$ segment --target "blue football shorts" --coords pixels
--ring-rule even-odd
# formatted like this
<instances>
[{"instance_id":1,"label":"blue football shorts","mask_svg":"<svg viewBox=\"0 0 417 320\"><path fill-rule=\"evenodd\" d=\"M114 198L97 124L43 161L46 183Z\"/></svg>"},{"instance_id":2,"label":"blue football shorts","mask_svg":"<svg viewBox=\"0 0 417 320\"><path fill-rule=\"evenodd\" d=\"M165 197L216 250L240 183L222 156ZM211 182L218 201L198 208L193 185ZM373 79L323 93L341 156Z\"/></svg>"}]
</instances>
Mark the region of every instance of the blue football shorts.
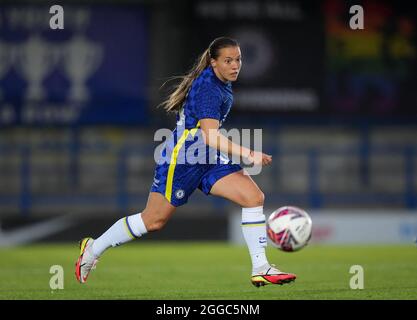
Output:
<instances>
[{"instance_id":1,"label":"blue football shorts","mask_svg":"<svg viewBox=\"0 0 417 320\"><path fill-rule=\"evenodd\" d=\"M168 164L170 163L159 164L156 166L154 180L151 188L151 192L157 192L162 194L172 205L177 207L186 203L193 192L197 188L207 195L209 194L213 185L222 178L232 173L242 170L241 166L230 161L229 163L207 164Z\"/></svg>"}]
</instances>

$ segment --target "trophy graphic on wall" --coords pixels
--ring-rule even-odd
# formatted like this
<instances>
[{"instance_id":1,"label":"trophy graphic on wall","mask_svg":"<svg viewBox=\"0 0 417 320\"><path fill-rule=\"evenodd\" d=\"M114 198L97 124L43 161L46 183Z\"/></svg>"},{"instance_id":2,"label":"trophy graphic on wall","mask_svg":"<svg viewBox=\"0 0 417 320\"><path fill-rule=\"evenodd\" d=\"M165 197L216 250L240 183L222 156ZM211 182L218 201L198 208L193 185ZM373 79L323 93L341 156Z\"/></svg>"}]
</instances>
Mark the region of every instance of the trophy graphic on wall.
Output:
<instances>
[{"instance_id":1,"label":"trophy graphic on wall","mask_svg":"<svg viewBox=\"0 0 417 320\"><path fill-rule=\"evenodd\" d=\"M89 78L98 68L102 62L103 50L101 46L93 43L81 35L75 35L64 47L61 54L63 59L63 64L66 74L71 81L71 86L69 94L69 99L73 101L83 102L89 99L89 93L86 86L86 82Z\"/></svg>"},{"instance_id":2,"label":"trophy graphic on wall","mask_svg":"<svg viewBox=\"0 0 417 320\"><path fill-rule=\"evenodd\" d=\"M0 80L3 80L2 79L8 71L12 63L12 57L11 52L12 52L11 48L8 44L1 41L0 42ZM3 96L2 88L0 86L0 100L2 100Z\"/></svg>"},{"instance_id":3,"label":"trophy graphic on wall","mask_svg":"<svg viewBox=\"0 0 417 320\"><path fill-rule=\"evenodd\" d=\"M29 101L40 101L46 96L42 84L44 79L52 69L56 63L56 54L53 46L48 44L46 41L42 40L39 36L36 35L29 38L27 42L18 46L15 55L15 64L18 71L26 80L28 85L27 90L24 98Z\"/></svg>"}]
</instances>

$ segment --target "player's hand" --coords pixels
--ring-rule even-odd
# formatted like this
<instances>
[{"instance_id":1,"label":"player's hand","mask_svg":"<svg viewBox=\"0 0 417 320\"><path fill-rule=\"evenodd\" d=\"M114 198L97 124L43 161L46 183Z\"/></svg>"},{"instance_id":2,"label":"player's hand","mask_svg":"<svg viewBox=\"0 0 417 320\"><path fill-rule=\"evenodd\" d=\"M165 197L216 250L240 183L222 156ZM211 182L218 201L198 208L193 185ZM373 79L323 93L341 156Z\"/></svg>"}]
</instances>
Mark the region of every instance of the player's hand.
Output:
<instances>
[{"instance_id":1,"label":"player's hand","mask_svg":"<svg viewBox=\"0 0 417 320\"><path fill-rule=\"evenodd\" d=\"M265 154L261 152L255 151L251 151L248 157L248 160L254 165L260 165L264 166L269 165L272 161L272 156L270 155Z\"/></svg>"}]
</instances>

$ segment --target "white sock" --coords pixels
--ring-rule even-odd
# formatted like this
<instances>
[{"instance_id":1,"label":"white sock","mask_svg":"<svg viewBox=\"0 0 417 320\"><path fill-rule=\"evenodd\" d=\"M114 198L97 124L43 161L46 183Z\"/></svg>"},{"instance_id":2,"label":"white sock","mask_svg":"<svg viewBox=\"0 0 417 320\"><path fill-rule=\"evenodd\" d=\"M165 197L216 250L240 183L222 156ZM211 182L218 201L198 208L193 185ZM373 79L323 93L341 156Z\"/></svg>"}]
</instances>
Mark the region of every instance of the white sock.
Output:
<instances>
[{"instance_id":1,"label":"white sock","mask_svg":"<svg viewBox=\"0 0 417 320\"><path fill-rule=\"evenodd\" d=\"M141 217L141 213L140 213L126 217L120 219L115 223L104 233L98 238L94 240L92 247L93 253L96 258L100 256L104 251L110 247L115 247L138 238L147 233L146 228Z\"/></svg>"},{"instance_id":2,"label":"white sock","mask_svg":"<svg viewBox=\"0 0 417 320\"><path fill-rule=\"evenodd\" d=\"M252 272L258 271L260 269L265 267L265 265L269 265L265 253L265 249L267 245L266 231L265 216L263 213L263 206L248 208L242 208L242 230L246 243L248 247L252 262Z\"/></svg>"}]
</instances>

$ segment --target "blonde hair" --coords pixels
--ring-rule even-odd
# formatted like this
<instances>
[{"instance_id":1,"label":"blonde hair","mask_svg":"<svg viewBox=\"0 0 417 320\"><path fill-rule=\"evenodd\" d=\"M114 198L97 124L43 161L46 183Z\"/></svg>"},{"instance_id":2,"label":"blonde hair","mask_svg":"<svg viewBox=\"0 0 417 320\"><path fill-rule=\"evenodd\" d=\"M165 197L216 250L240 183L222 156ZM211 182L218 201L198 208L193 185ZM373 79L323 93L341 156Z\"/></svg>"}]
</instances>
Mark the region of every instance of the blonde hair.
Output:
<instances>
[{"instance_id":1,"label":"blonde hair","mask_svg":"<svg viewBox=\"0 0 417 320\"><path fill-rule=\"evenodd\" d=\"M169 81L176 79L181 79L181 81L178 85L174 87L174 90L165 101L158 106L163 106L167 112L177 112L181 109L189 91L194 80L200 75L202 71L210 65L211 59L218 59L220 49L227 47L235 47L239 46L238 42L233 39L225 37L221 37L214 40L206 50L201 54L192 68L186 75L182 76L173 77L167 80L163 85L163 86Z\"/></svg>"}]
</instances>

